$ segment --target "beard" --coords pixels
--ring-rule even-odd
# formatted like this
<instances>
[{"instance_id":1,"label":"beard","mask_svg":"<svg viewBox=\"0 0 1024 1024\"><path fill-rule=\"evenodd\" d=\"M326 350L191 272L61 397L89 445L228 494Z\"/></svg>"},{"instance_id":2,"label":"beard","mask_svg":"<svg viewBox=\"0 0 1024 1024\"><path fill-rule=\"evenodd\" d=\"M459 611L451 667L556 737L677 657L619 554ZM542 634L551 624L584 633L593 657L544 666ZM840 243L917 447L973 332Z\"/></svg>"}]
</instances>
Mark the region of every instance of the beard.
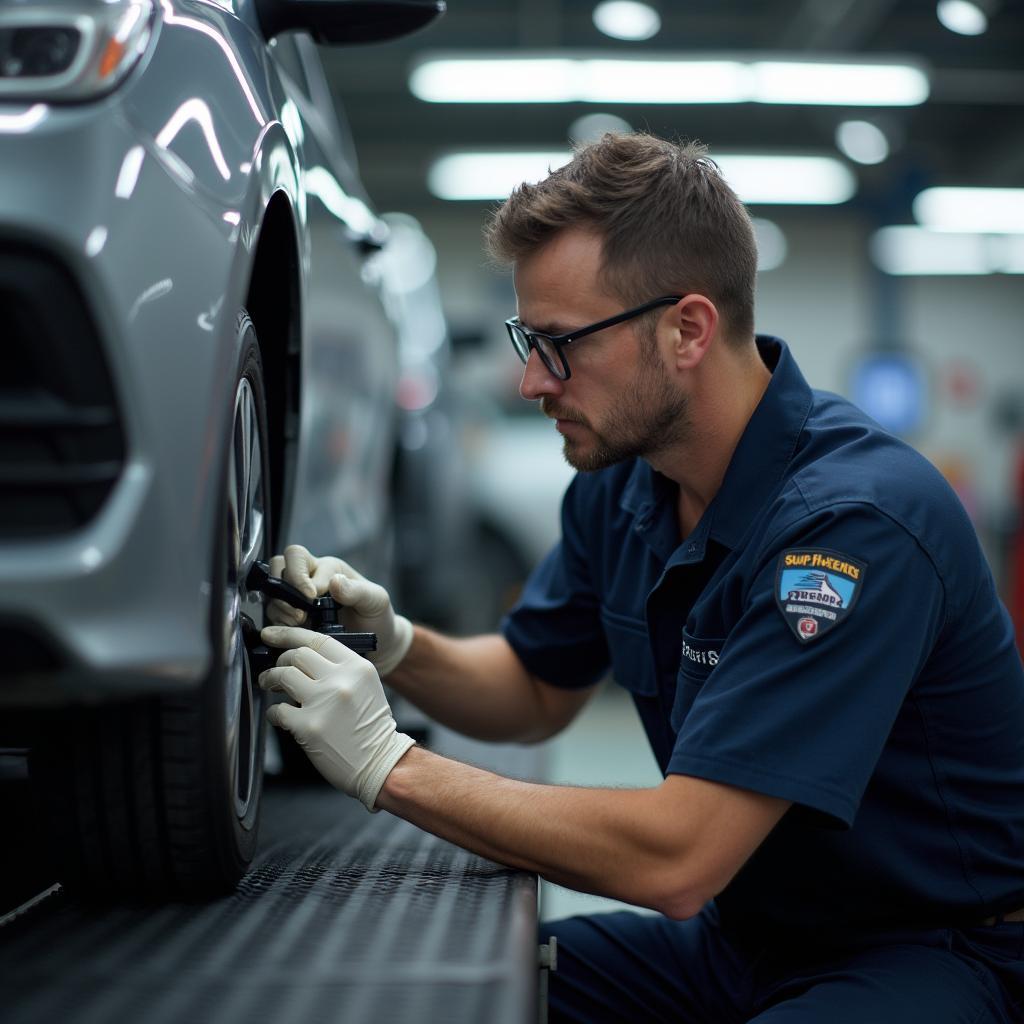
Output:
<instances>
[{"instance_id":1,"label":"beard","mask_svg":"<svg viewBox=\"0 0 1024 1024\"><path fill-rule=\"evenodd\" d=\"M563 443L563 456L570 466L580 472L595 472L633 458L649 458L683 440L690 432L688 397L673 389L662 366L654 360L652 351L649 358L642 358L636 374L625 389L615 408L599 431L578 411L553 405L546 397L541 399L540 408L545 415L580 425L588 430L593 438L593 444L584 448L584 442L565 437Z\"/></svg>"}]
</instances>

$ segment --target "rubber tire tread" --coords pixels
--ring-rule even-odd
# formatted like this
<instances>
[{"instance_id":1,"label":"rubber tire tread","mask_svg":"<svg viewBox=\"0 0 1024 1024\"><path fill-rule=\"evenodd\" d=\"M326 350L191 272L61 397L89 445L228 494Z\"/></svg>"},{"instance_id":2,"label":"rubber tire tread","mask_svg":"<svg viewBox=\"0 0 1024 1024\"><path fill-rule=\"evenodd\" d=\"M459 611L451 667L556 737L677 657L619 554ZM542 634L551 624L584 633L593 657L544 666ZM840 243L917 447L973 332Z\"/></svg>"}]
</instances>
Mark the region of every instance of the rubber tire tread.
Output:
<instances>
[{"instance_id":1,"label":"rubber tire tread","mask_svg":"<svg viewBox=\"0 0 1024 1024\"><path fill-rule=\"evenodd\" d=\"M62 709L48 717L44 740L32 748L29 761L39 845L59 881L80 896L148 901L169 898L202 899L230 892L246 870L256 849L262 780L262 738L255 763L256 822L248 832L233 828L233 839L224 835L223 809L211 795L210 780L216 778L224 740L204 727L204 719L221 714L223 703L220 688L211 677L200 689L179 697L155 698L130 704ZM237 321L238 337L242 338L240 372L255 361L259 401L264 402L258 344L248 316L242 312ZM211 609L216 666L219 662L217 610ZM266 730L262 705L257 708L257 729ZM266 430L265 406L261 418Z\"/></svg>"},{"instance_id":2,"label":"rubber tire tread","mask_svg":"<svg viewBox=\"0 0 1024 1024\"><path fill-rule=\"evenodd\" d=\"M139 897L167 891L166 833L162 827L156 797L161 784L154 754L156 708L150 703L104 708L83 708L61 714L48 729L48 741L32 750L31 777L36 794L35 807L43 809L42 832L50 866L65 886L78 891L106 895L114 892Z\"/></svg>"}]
</instances>

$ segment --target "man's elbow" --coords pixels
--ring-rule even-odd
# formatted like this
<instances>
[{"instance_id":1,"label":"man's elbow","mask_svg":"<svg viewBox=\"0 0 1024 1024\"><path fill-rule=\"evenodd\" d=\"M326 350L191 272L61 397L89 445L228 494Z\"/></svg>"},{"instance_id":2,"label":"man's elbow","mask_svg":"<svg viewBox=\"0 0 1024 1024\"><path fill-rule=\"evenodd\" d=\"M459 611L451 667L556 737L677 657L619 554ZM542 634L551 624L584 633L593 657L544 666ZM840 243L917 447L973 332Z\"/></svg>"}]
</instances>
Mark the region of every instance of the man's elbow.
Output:
<instances>
[{"instance_id":1,"label":"man's elbow","mask_svg":"<svg viewBox=\"0 0 1024 1024\"><path fill-rule=\"evenodd\" d=\"M636 902L674 920L685 920L696 916L714 895L706 886L698 884L696 880L680 872L677 863L647 872L647 889Z\"/></svg>"},{"instance_id":2,"label":"man's elbow","mask_svg":"<svg viewBox=\"0 0 1024 1024\"><path fill-rule=\"evenodd\" d=\"M530 723L528 727L519 735L513 741L522 745L536 745L546 742L560 734L572 722L572 718L552 720L545 718Z\"/></svg>"},{"instance_id":3,"label":"man's elbow","mask_svg":"<svg viewBox=\"0 0 1024 1024\"><path fill-rule=\"evenodd\" d=\"M688 889L676 889L665 894L658 898L652 909L673 920L682 921L697 916L710 899L704 895Z\"/></svg>"}]
</instances>

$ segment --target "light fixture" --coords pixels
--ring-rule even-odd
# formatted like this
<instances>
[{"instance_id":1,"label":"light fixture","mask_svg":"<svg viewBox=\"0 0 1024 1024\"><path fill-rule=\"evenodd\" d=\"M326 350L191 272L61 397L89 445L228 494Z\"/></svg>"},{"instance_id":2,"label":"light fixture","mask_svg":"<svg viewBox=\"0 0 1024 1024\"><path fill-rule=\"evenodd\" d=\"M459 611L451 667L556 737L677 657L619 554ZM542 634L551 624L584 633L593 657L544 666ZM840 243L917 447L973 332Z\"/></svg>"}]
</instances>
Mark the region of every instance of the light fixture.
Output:
<instances>
[{"instance_id":1,"label":"light fixture","mask_svg":"<svg viewBox=\"0 0 1024 1024\"><path fill-rule=\"evenodd\" d=\"M726 179L744 202L755 204L779 204L824 205L842 203L852 196L856 188L855 178L845 165L831 157L736 154L721 154L714 157ZM436 197L451 200L482 200L505 199L520 182L537 182L572 158L570 151L466 152L449 154L437 160L428 171L428 187Z\"/></svg>"},{"instance_id":2,"label":"light fixture","mask_svg":"<svg viewBox=\"0 0 1024 1024\"><path fill-rule=\"evenodd\" d=\"M840 161L828 156L796 155L780 155L712 154L726 180L745 204L830 205L842 203L852 197L856 190L856 179L848 167Z\"/></svg>"},{"instance_id":3,"label":"light fixture","mask_svg":"<svg viewBox=\"0 0 1024 1024\"><path fill-rule=\"evenodd\" d=\"M661 29L661 20L657 11L648 4L629 0L604 0L593 9L593 23L604 34L617 39L636 41L652 38Z\"/></svg>"},{"instance_id":4,"label":"light fixture","mask_svg":"<svg viewBox=\"0 0 1024 1024\"><path fill-rule=\"evenodd\" d=\"M1024 233L1013 235L994 235L944 232L911 225L884 227L873 234L870 247L873 260L880 269L892 275L953 275L1024 274Z\"/></svg>"},{"instance_id":5,"label":"light fixture","mask_svg":"<svg viewBox=\"0 0 1024 1024\"><path fill-rule=\"evenodd\" d=\"M849 390L852 401L887 430L900 435L907 435L920 429L924 421L927 406L928 388L927 376L922 363L907 351L873 351L859 355L852 368Z\"/></svg>"},{"instance_id":6,"label":"light fixture","mask_svg":"<svg viewBox=\"0 0 1024 1024\"><path fill-rule=\"evenodd\" d=\"M749 98L748 71L742 64L732 61L693 61L617 59L585 59L548 57L500 58L428 59L414 68L410 76L410 89L417 98L430 102L491 103L554 103L577 102L612 103L710 103L741 102Z\"/></svg>"},{"instance_id":7,"label":"light fixture","mask_svg":"<svg viewBox=\"0 0 1024 1024\"><path fill-rule=\"evenodd\" d=\"M575 144L584 145L597 141L607 133L619 134L632 132L632 128L630 124L620 117L607 113L595 113L582 116L573 121L568 130L568 138Z\"/></svg>"},{"instance_id":8,"label":"light fixture","mask_svg":"<svg viewBox=\"0 0 1024 1024\"><path fill-rule=\"evenodd\" d=\"M993 188L937 187L924 190L913 201L914 216L921 225L937 231L995 233L1024 233L1024 188Z\"/></svg>"},{"instance_id":9,"label":"light fixture","mask_svg":"<svg viewBox=\"0 0 1024 1024\"><path fill-rule=\"evenodd\" d=\"M428 171L428 186L433 195L445 200L486 200L507 198L515 187L524 182L537 182L571 159L572 153L565 151L526 151L520 152L466 152L449 154L435 161Z\"/></svg>"},{"instance_id":10,"label":"light fixture","mask_svg":"<svg viewBox=\"0 0 1024 1024\"><path fill-rule=\"evenodd\" d=\"M780 227L773 221L763 218L752 218L757 246L757 269L759 273L770 271L779 267L784 263L788 250L787 239Z\"/></svg>"},{"instance_id":11,"label":"light fixture","mask_svg":"<svg viewBox=\"0 0 1024 1024\"><path fill-rule=\"evenodd\" d=\"M744 58L681 60L674 57L568 57L544 55L510 56L496 54L469 58L438 55L424 58L410 72L410 89L421 101L445 103L565 103L570 102L708 104L749 102L796 105L903 106L922 104L930 93L927 75L920 67L907 63L885 63L763 60Z\"/></svg>"},{"instance_id":12,"label":"light fixture","mask_svg":"<svg viewBox=\"0 0 1024 1024\"><path fill-rule=\"evenodd\" d=\"M758 61L750 66L756 80L752 98L753 102L802 105L894 106L915 105L925 102L929 91L928 79L921 69L907 64L900 64L793 61Z\"/></svg>"},{"instance_id":13,"label":"light fixture","mask_svg":"<svg viewBox=\"0 0 1024 1024\"><path fill-rule=\"evenodd\" d=\"M988 19L986 13L979 4L965 0L938 0L936 11L938 19L943 26L954 33L973 36L983 34L988 28Z\"/></svg>"},{"instance_id":14,"label":"light fixture","mask_svg":"<svg viewBox=\"0 0 1024 1024\"><path fill-rule=\"evenodd\" d=\"M840 151L850 159L862 164L871 165L884 161L889 154L889 144L884 132L871 122L860 120L840 122L836 130L836 144Z\"/></svg>"}]
</instances>

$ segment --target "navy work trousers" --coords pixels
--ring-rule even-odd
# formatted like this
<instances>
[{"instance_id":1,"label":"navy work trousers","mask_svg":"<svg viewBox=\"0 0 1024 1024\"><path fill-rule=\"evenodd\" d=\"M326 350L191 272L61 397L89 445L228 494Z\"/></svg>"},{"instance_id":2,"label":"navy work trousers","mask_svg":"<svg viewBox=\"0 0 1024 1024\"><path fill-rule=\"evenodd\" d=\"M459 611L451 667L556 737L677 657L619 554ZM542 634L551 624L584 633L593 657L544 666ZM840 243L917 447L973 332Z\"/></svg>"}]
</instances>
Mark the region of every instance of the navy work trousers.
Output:
<instances>
[{"instance_id":1,"label":"navy work trousers","mask_svg":"<svg viewBox=\"0 0 1024 1024\"><path fill-rule=\"evenodd\" d=\"M549 977L549 1022L608 1022L671 1022L675 1024L818 1024L1024 1024L1024 923L1004 923L988 927L884 932L855 940L816 936L810 943L743 939L722 930L714 905L708 905L699 916L681 922L658 916L624 912L575 917L541 924L540 941L557 936L557 969Z\"/></svg>"}]
</instances>

